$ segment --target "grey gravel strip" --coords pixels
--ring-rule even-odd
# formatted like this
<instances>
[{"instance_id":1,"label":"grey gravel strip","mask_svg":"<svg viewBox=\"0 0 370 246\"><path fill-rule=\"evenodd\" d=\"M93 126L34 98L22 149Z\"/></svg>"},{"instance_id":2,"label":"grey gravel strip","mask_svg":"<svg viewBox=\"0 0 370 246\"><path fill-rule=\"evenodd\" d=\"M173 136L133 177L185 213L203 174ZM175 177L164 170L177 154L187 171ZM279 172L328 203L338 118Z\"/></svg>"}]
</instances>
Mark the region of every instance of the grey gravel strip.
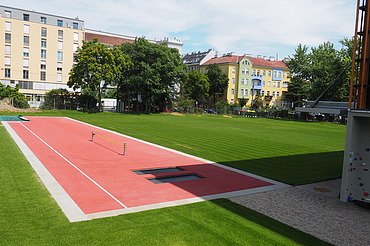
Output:
<instances>
[{"instance_id":1,"label":"grey gravel strip","mask_svg":"<svg viewBox=\"0 0 370 246\"><path fill-rule=\"evenodd\" d=\"M322 240L336 245L351 246L362 245L370 245L370 211L350 203L342 203L337 196L320 194L311 190L306 186L294 187L231 198L230 200L254 210L316 237Z\"/></svg>"}]
</instances>

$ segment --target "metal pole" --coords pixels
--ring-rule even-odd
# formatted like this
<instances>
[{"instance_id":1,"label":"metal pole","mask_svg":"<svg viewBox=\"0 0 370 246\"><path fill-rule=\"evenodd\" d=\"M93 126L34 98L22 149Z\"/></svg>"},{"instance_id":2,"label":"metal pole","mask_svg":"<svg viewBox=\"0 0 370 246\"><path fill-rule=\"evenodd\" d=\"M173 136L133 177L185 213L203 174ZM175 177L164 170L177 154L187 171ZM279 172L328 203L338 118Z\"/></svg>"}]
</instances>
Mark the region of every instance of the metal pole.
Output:
<instances>
[{"instance_id":1,"label":"metal pole","mask_svg":"<svg viewBox=\"0 0 370 246\"><path fill-rule=\"evenodd\" d=\"M96 133L92 132L91 139L92 143L94 140L94 138L95 134Z\"/></svg>"},{"instance_id":2,"label":"metal pole","mask_svg":"<svg viewBox=\"0 0 370 246\"><path fill-rule=\"evenodd\" d=\"M125 157L126 155L126 147L127 149L126 143L124 143L123 154Z\"/></svg>"}]
</instances>

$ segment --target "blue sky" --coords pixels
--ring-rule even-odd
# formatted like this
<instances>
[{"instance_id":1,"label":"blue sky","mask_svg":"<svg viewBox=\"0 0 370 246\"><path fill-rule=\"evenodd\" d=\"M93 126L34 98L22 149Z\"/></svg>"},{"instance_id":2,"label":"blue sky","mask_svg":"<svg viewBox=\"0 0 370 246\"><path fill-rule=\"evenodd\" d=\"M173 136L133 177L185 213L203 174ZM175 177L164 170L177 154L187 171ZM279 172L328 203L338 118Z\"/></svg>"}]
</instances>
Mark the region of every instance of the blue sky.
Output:
<instances>
[{"instance_id":1,"label":"blue sky","mask_svg":"<svg viewBox=\"0 0 370 246\"><path fill-rule=\"evenodd\" d=\"M269 56L274 56L278 53L280 59L292 54L299 43L311 46L315 46L326 41L337 43L340 38L353 36L354 31L355 9L356 0L205 0L201 1L191 0L159 0L151 1L129 0L66 0L62 1L46 0L2 0L0 4L15 7L70 17L78 17L84 20L87 28L134 36L143 36L153 39L161 39L165 37L176 37L184 42L182 53L212 49L218 50L220 54L231 52L238 54L247 54Z\"/></svg>"}]
</instances>

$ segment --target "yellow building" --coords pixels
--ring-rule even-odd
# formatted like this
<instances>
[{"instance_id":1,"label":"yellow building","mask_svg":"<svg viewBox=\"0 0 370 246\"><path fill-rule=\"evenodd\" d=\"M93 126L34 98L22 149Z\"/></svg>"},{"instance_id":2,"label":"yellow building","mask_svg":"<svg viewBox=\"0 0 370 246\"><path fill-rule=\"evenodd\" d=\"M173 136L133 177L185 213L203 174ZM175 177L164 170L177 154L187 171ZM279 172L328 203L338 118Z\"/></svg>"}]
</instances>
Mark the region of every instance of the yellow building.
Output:
<instances>
[{"instance_id":1,"label":"yellow building","mask_svg":"<svg viewBox=\"0 0 370 246\"><path fill-rule=\"evenodd\" d=\"M84 22L78 18L74 19L31 11L4 6L0 6L0 33L4 36L0 40L0 66L1 70L0 83L14 87L18 85L22 94L26 95L31 105L37 107L40 105L46 92L52 89L63 88L67 88L69 74L74 62L74 54L84 39Z\"/></svg>"},{"instance_id":2,"label":"yellow building","mask_svg":"<svg viewBox=\"0 0 370 246\"><path fill-rule=\"evenodd\" d=\"M228 85L228 87L226 97L227 101L231 104L237 103L238 101L238 89L239 67L239 62L242 57L229 54L221 57L216 57L209 60L204 63L201 67L201 71L204 72L208 66L212 64L216 64L219 66L223 73L227 75L229 80Z\"/></svg>"},{"instance_id":3,"label":"yellow building","mask_svg":"<svg viewBox=\"0 0 370 246\"><path fill-rule=\"evenodd\" d=\"M259 58L248 57L252 64L252 86L255 85L254 95L258 95L262 96L264 101L264 105L271 106L282 106L283 95L287 92L288 86L290 82L290 71L283 61L279 60L270 60Z\"/></svg>"}]
</instances>

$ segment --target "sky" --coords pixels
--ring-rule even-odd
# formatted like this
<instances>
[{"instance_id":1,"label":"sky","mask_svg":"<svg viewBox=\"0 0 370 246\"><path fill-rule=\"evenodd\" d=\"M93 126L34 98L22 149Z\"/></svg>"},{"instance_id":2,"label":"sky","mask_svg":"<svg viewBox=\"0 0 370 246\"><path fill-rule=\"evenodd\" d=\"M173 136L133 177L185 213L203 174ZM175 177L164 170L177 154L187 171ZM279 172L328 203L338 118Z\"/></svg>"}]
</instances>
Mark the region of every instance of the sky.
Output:
<instances>
[{"instance_id":1,"label":"sky","mask_svg":"<svg viewBox=\"0 0 370 246\"><path fill-rule=\"evenodd\" d=\"M280 60L292 54L299 43L312 47L327 41L334 43L339 48L338 40L352 36L354 32L356 5L356 0L197 0L157 0L153 1L129 0L65 0L61 1L49 0L2 0L0 4L3 5L68 17L78 17L85 21L86 28L121 34L160 40L167 37L180 39L184 44L182 50L183 54L197 51L216 50L221 54L232 52L239 55L246 54L278 57Z\"/></svg>"}]
</instances>

